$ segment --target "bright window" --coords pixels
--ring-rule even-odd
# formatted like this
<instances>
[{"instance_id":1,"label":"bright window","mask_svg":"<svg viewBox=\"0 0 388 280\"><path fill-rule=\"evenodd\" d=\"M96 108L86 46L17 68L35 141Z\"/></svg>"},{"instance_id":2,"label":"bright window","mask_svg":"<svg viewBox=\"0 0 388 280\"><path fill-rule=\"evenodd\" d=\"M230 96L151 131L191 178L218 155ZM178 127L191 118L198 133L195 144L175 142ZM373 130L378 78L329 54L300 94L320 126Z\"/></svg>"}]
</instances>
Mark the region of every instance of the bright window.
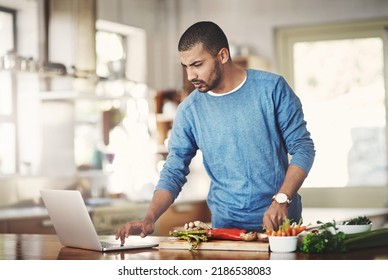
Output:
<instances>
[{"instance_id":1,"label":"bright window","mask_svg":"<svg viewBox=\"0 0 388 280\"><path fill-rule=\"evenodd\" d=\"M5 174L13 174L16 170L16 145L15 145L17 132L16 127L15 97L13 85L14 78L11 71L5 71L12 68L14 62L12 56L8 54L15 50L15 12L12 10L0 8L0 88L0 175Z\"/></svg>"},{"instance_id":2,"label":"bright window","mask_svg":"<svg viewBox=\"0 0 388 280\"><path fill-rule=\"evenodd\" d=\"M14 31L13 27L14 21L14 13L6 10L2 11L0 7L0 57L7 53L8 51L12 51L14 48Z\"/></svg>"},{"instance_id":3,"label":"bright window","mask_svg":"<svg viewBox=\"0 0 388 280\"><path fill-rule=\"evenodd\" d=\"M315 143L317 152L315 164L305 184L309 186L325 187L330 186L336 187L349 186L385 186L387 164L385 148L386 144L385 137L386 126L385 115L385 97L383 67L383 42L381 38L362 38L324 41L302 42L294 43L294 87L301 99L312 136Z\"/></svg>"},{"instance_id":4,"label":"bright window","mask_svg":"<svg viewBox=\"0 0 388 280\"><path fill-rule=\"evenodd\" d=\"M385 21L371 24L361 24L332 27L322 27L279 30L278 34L279 58L280 71L291 84L302 102L308 127L316 146L316 158L312 169L304 185L308 187L379 187L386 186L387 178L387 140L385 84L384 59L384 53Z\"/></svg>"}]
</instances>

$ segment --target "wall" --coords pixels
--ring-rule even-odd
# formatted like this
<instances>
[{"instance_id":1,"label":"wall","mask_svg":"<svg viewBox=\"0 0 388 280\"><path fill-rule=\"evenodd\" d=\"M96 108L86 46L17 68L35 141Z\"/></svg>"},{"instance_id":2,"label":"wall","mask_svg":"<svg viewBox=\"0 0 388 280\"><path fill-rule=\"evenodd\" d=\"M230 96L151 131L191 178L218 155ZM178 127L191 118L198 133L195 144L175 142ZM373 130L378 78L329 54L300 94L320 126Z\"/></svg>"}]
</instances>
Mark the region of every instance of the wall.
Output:
<instances>
[{"instance_id":1,"label":"wall","mask_svg":"<svg viewBox=\"0 0 388 280\"><path fill-rule=\"evenodd\" d=\"M202 0L184 0L180 2L180 7L179 12L181 15L180 28L181 32L188 26L196 21L203 20L211 20L217 22L224 30L229 37L230 41L236 44L249 46L253 53L261 55L267 58L272 62L276 62L275 53L274 29L284 27L319 24L371 19L387 17L388 13L388 1L380 0L339 0L335 1L317 0L279 0L275 1L257 0L246 0L242 1L234 0L214 0L210 1Z\"/></svg>"},{"instance_id":2,"label":"wall","mask_svg":"<svg viewBox=\"0 0 388 280\"><path fill-rule=\"evenodd\" d=\"M202 20L210 20L216 22L222 27L229 38L230 43L243 46L247 46L252 54L263 56L269 60L274 71L276 71L276 56L274 32L276 28L283 27L320 24L372 19L386 18L388 14L388 1L382 0L339 0L335 1L317 0L278 0L274 1L262 0L144 0L120 0L108 1L98 0L97 7L97 18L115 21L145 29L148 37L148 53L149 57L148 66L149 74L148 79L150 86L157 89L178 88L182 87L182 75L177 52L177 43L182 32L194 22Z\"/></svg>"}]
</instances>

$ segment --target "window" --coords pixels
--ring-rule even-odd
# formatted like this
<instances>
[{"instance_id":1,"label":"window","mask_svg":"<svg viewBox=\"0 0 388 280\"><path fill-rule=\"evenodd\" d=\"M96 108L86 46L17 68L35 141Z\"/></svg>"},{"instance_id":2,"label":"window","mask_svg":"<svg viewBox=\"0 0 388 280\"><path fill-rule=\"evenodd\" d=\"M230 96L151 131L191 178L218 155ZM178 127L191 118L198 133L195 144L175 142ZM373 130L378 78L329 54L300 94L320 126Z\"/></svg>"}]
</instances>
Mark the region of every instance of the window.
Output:
<instances>
[{"instance_id":1,"label":"window","mask_svg":"<svg viewBox=\"0 0 388 280\"><path fill-rule=\"evenodd\" d=\"M15 11L3 8L0 7L0 56L4 56L7 52L12 51L15 49L15 32L14 28L15 24Z\"/></svg>"},{"instance_id":2,"label":"window","mask_svg":"<svg viewBox=\"0 0 388 280\"><path fill-rule=\"evenodd\" d=\"M385 97L383 71L383 43L381 37L305 42L294 43L294 87L305 107L305 114L318 151L314 168L306 181L306 185L324 187L331 186L335 187L350 186L384 186L386 181L385 128Z\"/></svg>"},{"instance_id":3,"label":"window","mask_svg":"<svg viewBox=\"0 0 388 280\"><path fill-rule=\"evenodd\" d=\"M278 29L277 34L278 59L280 73L286 77L302 102L308 127L316 146L317 153L313 167L303 187L320 189L335 188L363 189L384 188L387 184L387 135L386 114L387 108L385 80L387 76L384 67L387 46L385 26L388 26L388 21L378 21L360 23L336 25Z\"/></svg>"},{"instance_id":4,"label":"window","mask_svg":"<svg viewBox=\"0 0 388 280\"><path fill-rule=\"evenodd\" d=\"M125 61L126 56L125 49L126 49L124 36L116 33L97 30L96 35L96 42L97 64L96 74L100 77L114 79L125 78Z\"/></svg>"},{"instance_id":5,"label":"window","mask_svg":"<svg viewBox=\"0 0 388 280\"><path fill-rule=\"evenodd\" d=\"M13 52L16 48L15 35L15 12L12 10L0 8L0 89L0 174L11 174L15 173L17 164L16 161L16 148L15 144L16 140L16 113L14 87L14 77L11 71L5 71L8 70L12 70L15 62Z\"/></svg>"}]
</instances>

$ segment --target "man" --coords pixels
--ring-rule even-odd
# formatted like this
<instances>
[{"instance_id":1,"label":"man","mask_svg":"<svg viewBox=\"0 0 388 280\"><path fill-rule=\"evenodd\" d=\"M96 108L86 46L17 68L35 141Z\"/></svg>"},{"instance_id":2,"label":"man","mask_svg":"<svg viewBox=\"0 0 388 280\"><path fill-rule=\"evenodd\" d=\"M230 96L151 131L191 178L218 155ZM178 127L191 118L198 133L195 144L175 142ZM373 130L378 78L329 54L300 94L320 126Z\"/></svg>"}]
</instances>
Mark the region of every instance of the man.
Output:
<instances>
[{"instance_id":1,"label":"man","mask_svg":"<svg viewBox=\"0 0 388 280\"><path fill-rule=\"evenodd\" d=\"M187 29L180 39L178 47L180 60L187 73L188 78L196 88L179 106L169 142L169 154L144 220L129 222L118 229L116 236L123 244L128 234L139 234L143 237L153 232L154 224L176 199L189 173L189 164L199 148L202 152L204 166L211 180L211 184L208 196L208 203L212 216L212 227L217 228L238 228L253 231L261 231L262 227L277 229L286 217L298 222L301 218L301 198L297 193L312 166L315 154L314 145L307 130L300 101L282 77L268 72L241 68L232 62L227 39L222 30L213 22L198 22Z\"/></svg>"}]
</instances>

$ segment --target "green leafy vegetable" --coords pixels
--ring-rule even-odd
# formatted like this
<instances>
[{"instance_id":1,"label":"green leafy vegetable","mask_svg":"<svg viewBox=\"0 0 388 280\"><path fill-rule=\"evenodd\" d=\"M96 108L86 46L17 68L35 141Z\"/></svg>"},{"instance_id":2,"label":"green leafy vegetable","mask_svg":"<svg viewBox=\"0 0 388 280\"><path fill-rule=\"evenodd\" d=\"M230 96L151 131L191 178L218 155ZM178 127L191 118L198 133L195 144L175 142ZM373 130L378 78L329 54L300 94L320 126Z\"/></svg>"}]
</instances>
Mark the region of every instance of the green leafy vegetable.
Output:
<instances>
[{"instance_id":1,"label":"green leafy vegetable","mask_svg":"<svg viewBox=\"0 0 388 280\"><path fill-rule=\"evenodd\" d=\"M344 222L343 224L346 225L364 225L371 224L371 220L365 216L358 216L360 217L350 219L350 220Z\"/></svg>"},{"instance_id":2,"label":"green leafy vegetable","mask_svg":"<svg viewBox=\"0 0 388 280\"><path fill-rule=\"evenodd\" d=\"M336 227L336 222L328 223L324 223L317 221L320 225L319 229L305 235L303 241L299 247L300 251L307 253L339 253L356 250L378 247L388 246L388 228L383 228L361 233L349 234L345 234ZM370 221L365 217L358 217L356 222L364 223Z\"/></svg>"},{"instance_id":3,"label":"green leafy vegetable","mask_svg":"<svg viewBox=\"0 0 388 280\"><path fill-rule=\"evenodd\" d=\"M346 250L345 244L344 242L345 238L345 234L342 232L337 232L336 224L334 220L332 223L323 223L319 221L317 223L321 225L319 229L312 232L306 235L303 240L303 243L301 244L299 249L303 252L308 253L318 253L341 252L345 252Z\"/></svg>"}]
</instances>

